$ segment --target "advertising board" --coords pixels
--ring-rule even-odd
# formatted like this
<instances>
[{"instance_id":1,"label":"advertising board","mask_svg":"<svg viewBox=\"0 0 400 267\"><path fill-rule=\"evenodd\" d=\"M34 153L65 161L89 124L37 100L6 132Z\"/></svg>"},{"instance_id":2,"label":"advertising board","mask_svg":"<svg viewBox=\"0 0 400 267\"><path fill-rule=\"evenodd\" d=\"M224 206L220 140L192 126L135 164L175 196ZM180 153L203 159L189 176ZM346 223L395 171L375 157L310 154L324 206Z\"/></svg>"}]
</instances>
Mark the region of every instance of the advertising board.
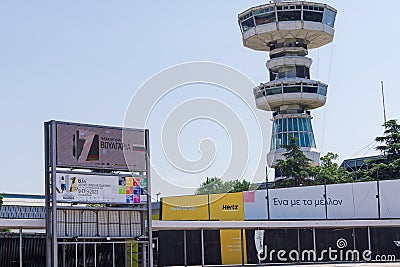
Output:
<instances>
[{"instance_id":1,"label":"advertising board","mask_svg":"<svg viewBox=\"0 0 400 267\"><path fill-rule=\"evenodd\" d=\"M381 219L389 219L400 218L400 207L398 199L399 199L400 185L400 180L389 180L385 181L379 181L379 187L380 205L381 205L380 209Z\"/></svg>"},{"instance_id":2,"label":"advertising board","mask_svg":"<svg viewBox=\"0 0 400 267\"><path fill-rule=\"evenodd\" d=\"M232 221L244 221L243 195L242 191L237 193L215 194L210 194L210 216L211 220Z\"/></svg>"},{"instance_id":3,"label":"advertising board","mask_svg":"<svg viewBox=\"0 0 400 267\"><path fill-rule=\"evenodd\" d=\"M255 191L247 191L243 192L244 210L244 214L245 220L268 220L268 206L267 208L268 203L267 194L267 190L259 190Z\"/></svg>"},{"instance_id":4,"label":"advertising board","mask_svg":"<svg viewBox=\"0 0 400 267\"><path fill-rule=\"evenodd\" d=\"M162 203L161 212L162 220L209 220L208 211L208 195L199 195L197 196L191 196L169 197L162 197Z\"/></svg>"},{"instance_id":5,"label":"advertising board","mask_svg":"<svg viewBox=\"0 0 400 267\"><path fill-rule=\"evenodd\" d=\"M136 204L145 203L147 199L144 188L146 187L147 179L143 177L105 176L97 175L69 174L57 173L56 180L56 197L58 202L77 203L103 203L126 204Z\"/></svg>"},{"instance_id":6,"label":"advertising board","mask_svg":"<svg viewBox=\"0 0 400 267\"><path fill-rule=\"evenodd\" d=\"M324 200L324 192L325 194L324 186L308 186L306 187L274 189L270 189L268 192L269 196L270 219L274 220L307 219L326 219L325 204L320 202ZM337 203L336 198L334 203Z\"/></svg>"},{"instance_id":7,"label":"advertising board","mask_svg":"<svg viewBox=\"0 0 400 267\"><path fill-rule=\"evenodd\" d=\"M57 167L100 169L106 169L126 171L130 170L141 171L146 171L145 156L145 130L127 129L109 127L77 124L61 122L57 122L57 132L56 136L57 148Z\"/></svg>"},{"instance_id":8,"label":"advertising board","mask_svg":"<svg viewBox=\"0 0 400 267\"><path fill-rule=\"evenodd\" d=\"M377 187L377 182L361 182L359 183L337 184L327 186L327 209L328 219L377 219L379 216L378 210Z\"/></svg>"},{"instance_id":9,"label":"advertising board","mask_svg":"<svg viewBox=\"0 0 400 267\"><path fill-rule=\"evenodd\" d=\"M246 239L244 230L220 230L221 257L222 265L226 265L230 264L239 265L242 263L242 250L241 231L243 231L243 240L247 240ZM247 259L246 242L243 242L244 264L247 264Z\"/></svg>"}]
</instances>

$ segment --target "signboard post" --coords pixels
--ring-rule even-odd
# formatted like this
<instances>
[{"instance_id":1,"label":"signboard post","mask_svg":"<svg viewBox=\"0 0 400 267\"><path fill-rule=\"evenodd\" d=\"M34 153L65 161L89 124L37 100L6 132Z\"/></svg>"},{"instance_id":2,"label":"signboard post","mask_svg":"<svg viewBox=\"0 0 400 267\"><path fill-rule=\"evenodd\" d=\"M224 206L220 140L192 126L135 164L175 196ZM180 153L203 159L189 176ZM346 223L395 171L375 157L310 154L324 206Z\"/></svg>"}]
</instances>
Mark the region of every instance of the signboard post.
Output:
<instances>
[{"instance_id":1,"label":"signboard post","mask_svg":"<svg viewBox=\"0 0 400 267\"><path fill-rule=\"evenodd\" d=\"M152 222L150 172L149 135L148 130L121 128L71 123L65 122L51 121L45 123L45 164L46 208L46 266L58 267L58 243L59 238L68 239L89 239L94 238L109 241L115 238L131 240L136 238L145 240L146 245L142 242L142 260L145 266L152 266ZM57 203L68 203L72 206L61 205ZM89 208L88 204L100 204ZM147 232L145 226L146 218L147 214ZM86 260L85 254L82 261ZM113 247L113 258L115 256Z\"/></svg>"}]
</instances>

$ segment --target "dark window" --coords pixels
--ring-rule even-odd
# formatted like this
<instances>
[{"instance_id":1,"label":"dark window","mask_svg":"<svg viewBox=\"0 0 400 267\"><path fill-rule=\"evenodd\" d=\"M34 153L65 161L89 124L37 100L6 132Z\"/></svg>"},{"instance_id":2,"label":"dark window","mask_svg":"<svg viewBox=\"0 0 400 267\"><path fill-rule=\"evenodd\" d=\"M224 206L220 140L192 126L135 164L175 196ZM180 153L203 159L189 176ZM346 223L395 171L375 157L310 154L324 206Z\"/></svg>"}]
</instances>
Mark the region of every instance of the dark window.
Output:
<instances>
[{"instance_id":1,"label":"dark window","mask_svg":"<svg viewBox=\"0 0 400 267\"><path fill-rule=\"evenodd\" d=\"M276 80L278 78L277 74L279 74L272 71L268 72L270 73L270 81Z\"/></svg>"},{"instance_id":2,"label":"dark window","mask_svg":"<svg viewBox=\"0 0 400 267\"><path fill-rule=\"evenodd\" d=\"M247 20L242 22L242 25L243 31L246 31L251 28L254 27L254 21L252 16L251 18L247 19Z\"/></svg>"},{"instance_id":3,"label":"dark window","mask_svg":"<svg viewBox=\"0 0 400 267\"><path fill-rule=\"evenodd\" d=\"M281 94L282 93L282 89L280 88L271 88L273 89L268 89L266 92L267 97L269 95Z\"/></svg>"},{"instance_id":4,"label":"dark window","mask_svg":"<svg viewBox=\"0 0 400 267\"><path fill-rule=\"evenodd\" d=\"M301 11L279 11L278 14L278 21L294 21L301 20Z\"/></svg>"},{"instance_id":5,"label":"dark window","mask_svg":"<svg viewBox=\"0 0 400 267\"><path fill-rule=\"evenodd\" d=\"M303 86L303 92L306 93L317 93L318 88L316 87Z\"/></svg>"},{"instance_id":6,"label":"dark window","mask_svg":"<svg viewBox=\"0 0 400 267\"><path fill-rule=\"evenodd\" d=\"M308 21L318 22L322 22L323 17L323 13L321 12L305 11L303 13L303 20Z\"/></svg>"},{"instance_id":7,"label":"dark window","mask_svg":"<svg viewBox=\"0 0 400 267\"><path fill-rule=\"evenodd\" d=\"M296 76L300 78L309 78L309 68L308 68L304 66L296 66Z\"/></svg>"},{"instance_id":8,"label":"dark window","mask_svg":"<svg viewBox=\"0 0 400 267\"><path fill-rule=\"evenodd\" d=\"M255 16L256 25L259 25L271 23L276 21L275 12L271 13L268 13L260 15Z\"/></svg>"},{"instance_id":9,"label":"dark window","mask_svg":"<svg viewBox=\"0 0 400 267\"><path fill-rule=\"evenodd\" d=\"M283 92L284 90L284 93L300 93L301 91L301 86L290 86L286 87L285 85Z\"/></svg>"}]
</instances>

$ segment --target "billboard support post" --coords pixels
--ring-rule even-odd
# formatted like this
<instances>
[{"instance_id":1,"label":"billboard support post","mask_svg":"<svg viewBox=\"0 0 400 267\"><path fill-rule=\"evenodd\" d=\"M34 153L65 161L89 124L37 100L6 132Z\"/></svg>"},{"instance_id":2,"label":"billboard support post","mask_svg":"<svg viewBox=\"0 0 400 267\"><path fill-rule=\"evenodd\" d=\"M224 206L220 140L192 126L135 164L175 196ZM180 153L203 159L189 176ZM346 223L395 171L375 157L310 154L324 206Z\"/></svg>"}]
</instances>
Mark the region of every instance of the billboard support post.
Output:
<instances>
[{"instance_id":1,"label":"billboard support post","mask_svg":"<svg viewBox=\"0 0 400 267\"><path fill-rule=\"evenodd\" d=\"M51 230L50 223L51 221L49 217L50 215L50 176L50 163L49 161L50 157L49 153L50 145L50 140L49 136L50 134L50 130L49 123L45 123L44 125L44 129L45 159L45 164L44 168L45 172L45 193L46 223L46 265L47 267L51 267L52 265L52 253L51 234Z\"/></svg>"},{"instance_id":2,"label":"billboard support post","mask_svg":"<svg viewBox=\"0 0 400 267\"><path fill-rule=\"evenodd\" d=\"M148 226L148 241L149 249L148 247L149 253L149 267L153 267L153 250L152 229L152 217L151 186L151 178L150 167L151 169L150 152L149 131L147 128L145 131L145 142L146 158L145 156L146 164L147 188L147 210L148 216L147 220Z\"/></svg>"},{"instance_id":3,"label":"billboard support post","mask_svg":"<svg viewBox=\"0 0 400 267\"><path fill-rule=\"evenodd\" d=\"M204 229L201 229L201 253L202 263L202 267L206 266L205 265L205 255L204 251L205 253L204 248Z\"/></svg>"},{"instance_id":4,"label":"billboard support post","mask_svg":"<svg viewBox=\"0 0 400 267\"><path fill-rule=\"evenodd\" d=\"M53 267L58 266L58 253L57 230L57 211L56 188L56 172L57 150L56 124L56 121L52 121L50 126L51 128L51 134L50 138L51 146L51 151L50 149L51 155L50 161L51 169L51 178L50 180L51 184L51 188L50 192L51 196L51 213L52 227L51 231L52 237L52 247L53 251L52 255L53 259Z\"/></svg>"},{"instance_id":5,"label":"billboard support post","mask_svg":"<svg viewBox=\"0 0 400 267\"><path fill-rule=\"evenodd\" d=\"M187 244L186 230L184 230L183 234L184 234L183 238L184 238L183 242L184 246L184 266L187 267L187 246L186 242Z\"/></svg>"}]
</instances>

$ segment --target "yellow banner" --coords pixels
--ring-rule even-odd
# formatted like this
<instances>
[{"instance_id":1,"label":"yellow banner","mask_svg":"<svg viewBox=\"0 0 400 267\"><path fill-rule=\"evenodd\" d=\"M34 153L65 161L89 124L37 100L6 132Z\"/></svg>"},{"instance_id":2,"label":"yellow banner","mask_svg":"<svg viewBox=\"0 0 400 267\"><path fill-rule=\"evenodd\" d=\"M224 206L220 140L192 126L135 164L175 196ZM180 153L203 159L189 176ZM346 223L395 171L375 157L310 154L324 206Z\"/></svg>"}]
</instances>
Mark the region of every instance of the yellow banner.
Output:
<instances>
[{"instance_id":1,"label":"yellow banner","mask_svg":"<svg viewBox=\"0 0 400 267\"><path fill-rule=\"evenodd\" d=\"M232 221L244 221L243 192L237 192L239 193L217 194L210 195L210 214L211 220Z\"/></svg>"},{"instance_id":2,"label":"yellow banner","mask_svg":"<svg viewBox=\"0 0 400 267\"><path fill-rule=\"evenodd\" d=\"M134 240L129 240L126 244L126 267L135 267L139 266L138 261L138 245L136 241Z\"/></svg>"},{"instance_id":3,"label":"yellow banner","mask_svg":"<svg viewBox=\"0 0 400 267\"><path fill-rule=\"evenodd\" d=\"M241 230L220 230L221 257L223 265L230 264L242 264L242 251ZM245 237L245 232L243 229L243 246L244 264L248 263L247 262L247 257Z\"/></svg>"},{"instance_id":4,"label":"yellow banner","mask_svg":"<svg viewBox=\"0 0 400 267\"><path fill-rule=\"evenodd\" d=\"M162 220L209 220L208 211L208 195L199 195L197 196L190 196L170 197L166 197L162 198L162 208L161 212Z\"/></svg>"}]
</instances>

